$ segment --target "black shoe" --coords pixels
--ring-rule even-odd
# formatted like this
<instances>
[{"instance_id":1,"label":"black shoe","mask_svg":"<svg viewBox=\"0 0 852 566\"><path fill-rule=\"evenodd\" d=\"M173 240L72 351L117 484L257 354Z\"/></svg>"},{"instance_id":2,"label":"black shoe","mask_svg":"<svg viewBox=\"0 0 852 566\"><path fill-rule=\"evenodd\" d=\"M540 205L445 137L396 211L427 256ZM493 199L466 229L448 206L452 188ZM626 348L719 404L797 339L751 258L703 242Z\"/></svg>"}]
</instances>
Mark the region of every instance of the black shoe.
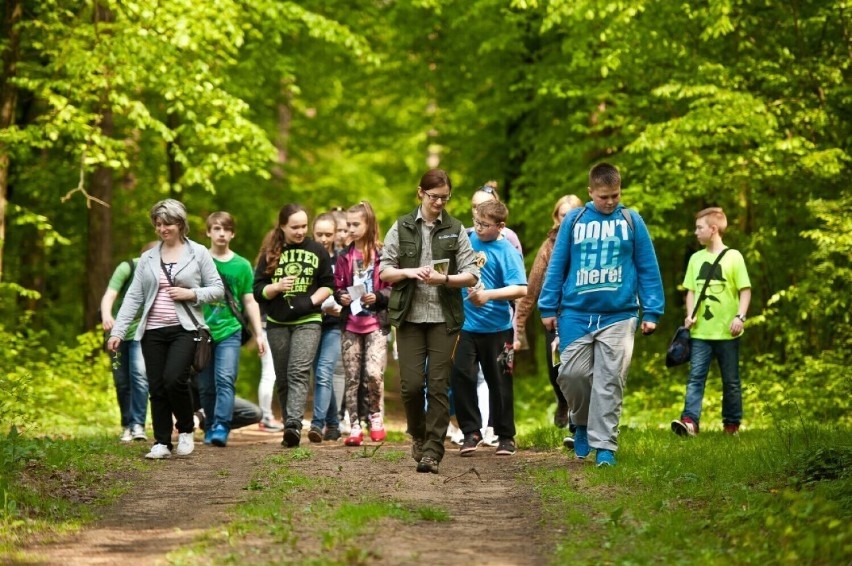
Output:
<instances>
[{"instance_id":1,"label":"black shoe","mask_svg":"<svg viewBox=\"0 0 852 566\"><path fill-rule=\"evenodd\" d=\"M207 430L206 423L206 418L205 413L203 409L198 409L200 410L194 412L194 416L198 423L196 427L202 430Z\"/></svg>"},{"instance_id":2,"label":"black shoe","mask_svg":"<svg viewBox=\"0 0 852 566\"><path fill-rule=\"evenodd\" d=\"M295 428L286 428L283 437L282 446L289 447L294 447L299 445L301 436L301 431Z\"/></svg>"},{"instance_id":3,"label":"black shoe","mask_svg":"<svg viewBox=\"0 0 852 566\"><path fill-rule=\"evenodd\" d=\"M574 438L571 436L567 436L563 439L563 443L562 441L564 447L570 450L574 450Z\"/></svg>"},{"instance_id":4,"label":"black shoe","mask_svg":"<svg viewBox=\"0 0 852 566\"><path fill-rule=\"evenodd\" d=\"M341 437L341 433L339 428L327 428L322 438L325 441L338 441Z\"/></svg>"},{"instance_id":5,"label":"black shoe","mask_svg":"<svg viewBox=\"0 0 852 566\"><path fill-rule=\"evenodd\" d=\"M466 434L459 450L460 456L472 456L483 440L481 435L478 431L472 433Z\"/></svg>"},{"instance_id":6,"label":"black shoe","mask_svg":"<svg viewBox=\"0 0 852 566\"><path fill-rule=\"evenodd\" d=\"M559 428L565 428L569 423L569 412L567 404L565 405L558 404L555 411L554 415L553 420L554 425Z\"/></svg>"},{"instance_id":7,"label":"black shoe","mask_svg":"<svg viewBox=\"0 0 852 566\"><path fill-rule=\"evenodd\" d=\"M323 433L321 429L317 427L313 426L309 429L308 437L311 443L318 443L322 442L323 438Z\"/></svg>"},{"instance_id":8,"label":"black shoe","mask_svg":"<svg viewBox=\"0 0 852 566\"><path fill-rule=\"evenodd\" d=\"M495 455L502 456L510 456L515 454L516 450L515 441L511 438L507 438L501 437L499 440L497 450L495 451Z\"/></svg>"},{"instance_id":9,"label":"black shoe","mask_svg":"<svg viewBox=\"0 0 852 566\"><path fill-rule=\"evenodd\" d=\"M412 438L413 441L411 451L412 457L416 462L420 462L423 458L423 440L418 438Z\"/></svg>"},{"instance_id":10,"label":"black shoe","mask_svg":"<svg viewBox=\"0 0 852 566\"><path fill-rule=\"evenodd\" d=\"M423 456L416 467L416 471L420 473L430 473L439 474L439 462L435 459L429 456Z\"/></svg>"}]
</instances>

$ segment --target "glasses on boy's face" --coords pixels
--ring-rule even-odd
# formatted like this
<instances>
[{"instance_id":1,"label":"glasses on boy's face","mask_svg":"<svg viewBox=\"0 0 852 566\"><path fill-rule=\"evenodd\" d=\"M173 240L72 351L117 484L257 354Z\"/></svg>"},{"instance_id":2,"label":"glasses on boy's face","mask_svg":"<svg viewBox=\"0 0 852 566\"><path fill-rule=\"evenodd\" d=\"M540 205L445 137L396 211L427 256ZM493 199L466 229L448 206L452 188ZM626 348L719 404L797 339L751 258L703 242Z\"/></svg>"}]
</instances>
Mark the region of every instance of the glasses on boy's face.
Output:
<instances>
[{"instance_id":1,"label":"glasses on boy's face","mask_svg":"<svg viewBox=\"0 0 852 566\"><path fill-rule=\"evenodd\" d=\"M448 202L451 198L451 194L443 195L436 195L428 192L424 190L423 192L429 197L430 201L435 202Z\"/></svg>"},{"instance_id":2,"label":"glasses on boy's face","mask_svg":"<svg viewBox=\"0 0 852 566\"><path fill-rule=\"evenodd\" d=\"M474 225L479 228L484 229L488 229L493 227L497 224L487 223L483 222L474 218L473 221Z\"/></svg>"}]
</instances>

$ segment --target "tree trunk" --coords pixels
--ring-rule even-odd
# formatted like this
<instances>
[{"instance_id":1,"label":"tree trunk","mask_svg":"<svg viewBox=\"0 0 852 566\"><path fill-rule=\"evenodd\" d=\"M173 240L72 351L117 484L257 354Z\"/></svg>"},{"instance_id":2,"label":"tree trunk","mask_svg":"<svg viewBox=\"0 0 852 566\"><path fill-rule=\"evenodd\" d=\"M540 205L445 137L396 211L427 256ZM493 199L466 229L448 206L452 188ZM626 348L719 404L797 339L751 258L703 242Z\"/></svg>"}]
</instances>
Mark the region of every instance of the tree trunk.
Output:
<instances>
[{"instance_id":1,"label":"tree trunk","mask_svg":"<svg viewBox=\"0 0 852 566\"><path fill-rule=\"evenodd\" d=\"M16 76L19 51L20 37L17 25L22 15L22 6L20 0L5 0L2 24L2 32L0 36L6 38L6 48L2 54L2 75L0 75L0 129L7 129L14 123L17 100L17 89L10 79ZM0 280L2 280L4 251L6 236L5 218L7 206L10 160L4 144L0 143Z\"/></svg>"},{"instance_id":2,"label":"tree trunk","mask_svg":"<svg viewBox=\"0 0 852 566\"><path fill-rule=\"evenodd\" d=\"M90 200L88 210L85 283L84 288L84 332L95 328L100 322L98 312L100 301L112 272L112 209ZM113 171L100 164L93 173L91 186L88 192L91 196L111 205L113 198ZM103 136L110 138L114 135L113 111L109 107L106 93L102 94L100 128ZM107 7L95 2L94 23L113 21L113 16Z\"/></svg>"},{"instance_id":3,"label":"tree trunk","mask_svg":"<svg viewBox=\"0 0 852 566\"><path fill-rule=\"evenodd\" d=\"M176 153L175 148L179 138L175 137L174 141L169 141L166 148L167 152L170 193L171 198L179 198L179 191L176 190L179 182L184 172L182 165L176 159ZM167 126L174 131L179 127L180 121L177 115L170 112L167 116Z\"/></svg>"},{"instance_id":4,"label":"tree trunk","mask_svg":"<svg viewBox=\"0 0 852 566\"><path fill-rule=\"evenodd\" d=\"M284 172L286 163L288 159L288 148L292 122L292 105L291 82L287 79L283 79L281 85L281 94L282 98L277 107L277 133L275 141L275 145L277 150L277 160L272 170L272 174L275 179L279 181L283 180L285 175Z\"/></svg>"},{"instance_id":5,"label":"tree trunk","mask_svg":"<svg viewBox=\"0 0 852 566\"><path fill-rule=\"evenodd\" d=\"M90 202L88 221L84 307L84 330L90 330L100 323L98 312L101 298L106 289L113 268L112 251L112 209L95 202ZM98 166L93 173L89 192L91 196L111 204L113 200L113 170L103 166ZM112 137L114 133L113 116L111 110L105 107L101 113L101 130L104 136Z\"/></svg>"}]
</instances>

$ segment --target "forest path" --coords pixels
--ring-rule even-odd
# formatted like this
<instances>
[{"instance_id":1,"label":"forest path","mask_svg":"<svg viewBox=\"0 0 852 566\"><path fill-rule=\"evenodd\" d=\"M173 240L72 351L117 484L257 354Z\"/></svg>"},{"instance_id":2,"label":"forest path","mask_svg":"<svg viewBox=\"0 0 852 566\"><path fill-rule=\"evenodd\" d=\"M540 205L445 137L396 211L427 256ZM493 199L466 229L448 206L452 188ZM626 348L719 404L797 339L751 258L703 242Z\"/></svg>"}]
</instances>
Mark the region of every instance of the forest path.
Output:
<instances>
[{"instance_id":1,"label":"forest path","mask_svg":"<svg viewBox=\"0 0 852 566\"><path fill-rule=\"evenodd\" d=\"M342 442L310 444L304 434L301 445L311 456L288 461L289 472L311 478L322 476L333 480L297 488L287 496L297 509L320 501L349 501L365 495L381 500L392 500L409 509L427 508L447 511L449 521L416 520L411 522L382 519L357 538L355 550L371 564L455 563L480 564L547 564L555 534L545 529L540 502L529 482L523 480L534 468L582 465L557 452L519 451L514 457L495 456L493 448L481 446L473 457L460 458L456 447L449 444L438 475L417 473L407 444L387 442L373 454L374 444L367 443L365 448L345 447ZM31 558L40 564L61 564L65 566L119 564L123 566L169 564L168 553L190 545L209 529L229 522L232 507L258 493L246 489L265 457L288 453L280 444L280 435L265 433L253 427L234 431L226 449L197 444L191 457L146 462L147 469L129 491L105 511L100 521L60 541L28 550ZM275 525L258 525L256 536L213 542L224 553L237 553L243 562L255 564L312 561L348 560L340 556L340 549L327 550L315 525L301 525L298 512L287 520L294 533L285 544L274 539ZM139 446L140 458L148 446ZM210 563L209 558L190 563Z\"/></svg>"}]
</instances>

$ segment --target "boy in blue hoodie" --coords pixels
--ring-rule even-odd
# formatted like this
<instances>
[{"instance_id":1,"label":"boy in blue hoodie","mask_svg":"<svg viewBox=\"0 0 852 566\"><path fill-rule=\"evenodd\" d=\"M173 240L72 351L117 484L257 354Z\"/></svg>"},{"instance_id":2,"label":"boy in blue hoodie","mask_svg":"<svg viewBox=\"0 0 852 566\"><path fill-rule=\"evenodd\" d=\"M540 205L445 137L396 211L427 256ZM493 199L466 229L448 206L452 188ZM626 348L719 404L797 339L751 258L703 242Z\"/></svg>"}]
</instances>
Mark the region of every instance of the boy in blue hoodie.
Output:
<instances>
[{"instance_id":1,"label":"boy in blue hoodie","mask_svg":"<svg viewBox=\"0 0 852 566\"><path fill-rule=\"evenodd\" d=\"M658 263L647 227L639 215L620 204L621 180L617 167L601 162L590 170L588 191L592 200L583 207L571 211L561 224L538 303L544 326L549 330L558 330L561 367L557 381L569 404L573 421L577 426L574 449L577 457L584 460L594 447L598 466L614 466L624 387L632 355L635 330L642 310L642 334L652 334L664 308L664 294Z\"/></svg>"}]
</instances>

